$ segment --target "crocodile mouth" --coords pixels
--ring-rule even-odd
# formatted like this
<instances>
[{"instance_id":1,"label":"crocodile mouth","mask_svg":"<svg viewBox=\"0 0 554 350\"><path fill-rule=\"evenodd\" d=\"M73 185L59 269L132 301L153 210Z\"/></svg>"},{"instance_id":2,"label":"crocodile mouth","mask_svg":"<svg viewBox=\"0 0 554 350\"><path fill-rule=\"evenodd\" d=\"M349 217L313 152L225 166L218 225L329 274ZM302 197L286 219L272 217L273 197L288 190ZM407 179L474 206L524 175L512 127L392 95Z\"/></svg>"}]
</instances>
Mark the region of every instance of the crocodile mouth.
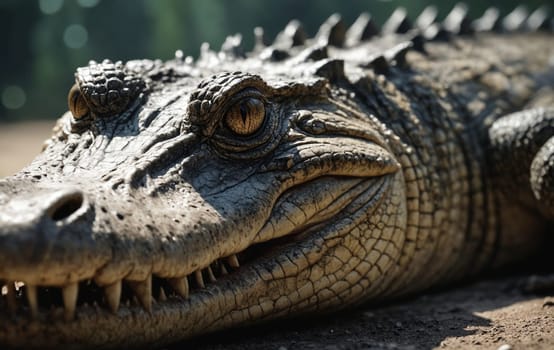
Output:
<instances>
[{"instance_id":1,"label":"crocodile mouth","mask_svg":"<svg viewBox=\"0 0 554 350\"><path fill-rule=\"evenodd\" d=\"M287 249L296 249L294 243L324 232L326 228L341 218L351 216L352 212L364 209L370 198L375 208L386 191L386 176L372 178L360 178L334 177L321 177L299 186L294 186L294 192L307 200L314 190L331 183L334 194L327 196L331 203L325 203L324 207L315 211L293 230L285 233L276 233L270 238L260 235L245 249L229 256L217 259L207 266L181 278L165 278L153 275L143 282L119 281L117 286L100 286L92 279L84 280L73 286L29 286L23 281L0 281L1 290L0 305L0 321L24 323L31 321L38 321L42 323L78 321L83 315L109 316L126 315L129 311L136 312L144 310L148 313L152 313L162 306L181 308L186 306L185 302L192 303L195 296L209 291L212 287L221 287L224 281L231 285L241 278L241 269L274 258ZM293 191L284 191L275 204L273 213L287 214L285 209L291 200ZM268 220L266 227L272 223Z\"/></svg>"},{"instance_id":2,"label":"crocodile mouth","mask_svg":"<svg viewBox=\"0 0 554 350\"><path fill-rule=\"evenodd\" d=\"M151 303L162 303L168 301L183 301L189 299L191 295L210 286L218 280L240 269L238 254L218 259L208 266L182 278L164 278L153 275L145 284L145 289L136 288L136 282L120 282L120 290L115 293L107 287L99 286L93 279L81 280L72 292L67 290L71 287L35 286L29 286L23 281L1 281L0 318L10 318L14 320L51 321L71 321L82 312L97 312L105 311L117 314L121 308L141 308L151 311ZM116 307L112 301L114 297L120 297ZM144 301L145 294L152 296L150 301Z\"/></svg>"},{"instance_id":3,"label":"crocodile mouth","mask_svg":"<svg viewBox=\"0 0 554 350\"><path fill-rule=\"evenodd\" d=\"M119 298L119 304L116 310L110 300L109 289L98 285L91 279L79 282L75 298L68 297L67 287L33 286L26 285L23 281L2 281L0 304L0 318L25 319L36 321L52 321L59 320L68 321L72 320L82 312L93 311L98 312L103 311L117 313L120 308L149 308L144 301L144 296L130 283L121 283ZM149 293L154 303L161 303L167 301L182 301L188 299L190 295L205 288L219 279L236 271L241 267L236 253L228 257L216 260L207 267L182 278L164 278L152 275L150 283Z\"/></svg>"}]
</instances>

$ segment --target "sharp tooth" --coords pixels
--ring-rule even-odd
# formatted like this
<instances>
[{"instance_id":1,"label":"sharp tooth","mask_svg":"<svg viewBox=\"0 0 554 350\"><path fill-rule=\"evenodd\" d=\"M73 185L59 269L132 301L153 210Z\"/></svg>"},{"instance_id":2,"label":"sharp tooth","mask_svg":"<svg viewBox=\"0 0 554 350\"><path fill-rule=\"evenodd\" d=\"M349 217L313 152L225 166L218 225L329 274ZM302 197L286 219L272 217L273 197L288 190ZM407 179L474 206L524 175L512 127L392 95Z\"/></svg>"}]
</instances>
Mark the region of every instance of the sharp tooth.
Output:
<instances>
[{"instance_id":1,"label":"sharp tooth","mask_svg":"<svg viewBox=\"0 0 554 350\"><path fill-rule=\"evenodd\" d=\"M228 274L228 272L223 263L220 264L221 273L224 275Z\"/></svg>"},{"instance_id":2,"label":"sharp tooth","mask_svg":"<svg viewBox=\"0 0 554 350\"><path fill-rule=\"evenodd\" d=\"M234 268L239 268L240 266L238 259L235 253L227 258L227 260L230 266Z\"/></svg>"},{"instance_id":3,"label":"sharp tooth","mask_svg":"<svg viewBox=\"0 0 554 350\"><path fill-rule=\"evenodd\" d=\"M167 297L163 288L161 287L160 286L159 297L159 301L161 301L162 302L167 300Z\"/></svg>"},{"instance_id":4,"label":"sharp tooth","mask_svg":"<svg viewBox=\"0 0 554 350\"><path fill-rule=\"evenodd\" d=\"M216 281L216 277L214 275L212 270L210 266L207 267L208 275L208 279L209 277L210 282L214 282Z\"/></svg>"},{"instance_id":5,"label":"sharp tooth","mask_svg":"<svg viewBox=\"0 0 554 350\"><path fill-rule=\"evenodd\" d=\"M39 310L38 307L37 290L37 286L28 285L27 283L26 288L26 294L31 313L31 317L35 320L37 319Z\"/></svg>"},{"instance_id":6,"label":"sharp tooth","mask_svg":"<svg viewBox=\"0 0 554 350\"><path fill-rule=\"evenodd\" d=\"M103 288L104 292L107 303L112 313L117 313L120 304L122 287L122 281L120 280Z\"/></svg>"},{"instance_id":7,"label":"sharp tooth","mask_svg":"<svg viewBox=\"0 0 554 350\"><path fill-rule=\"evenodd\" d=\"M135 294L143 308L150 314L152 310L152 275L149 275L145 281L128 281L129 285Z\"/></svg>"},{"instance_id":8,"label":"sharp tooth","mask_svg":"<svg viewBox=\"0 0 554 350\"><path fill-rule=\"evenodd\" d=\"M74 319L75 315L75 311L77 302L79 286L78 283L73 283L62 288L62 292L63 300L65 308L64 317L66 321L70 321Z\"/></svg>"},{"instance_id":9,"label":"sharp tooth","mask_svg":"<svg viewBox=\"0 0 554 350\"><path fill-rule=\"evenodd\" d=\"M195 278L197 283L200 288L204 288L205 286L203 279L202 273L201 270L196 270L194 274L195 274Z\"/></svg>"},{"instance_id":10,"label":"sharp tooth","mask_svg":"<svg viewBox=\"0 0 554 350\"><path fill-rule=\"evenodd\" d=\"M15 313L17 309L16 296L16 292L14 282L8 281L7 286L7 299L8 309L11 314Z\"/></svg>"},{"instance_id":11,"label":"sharp tooth","mask_svg":"<svg viewBox=\"0 0 554 350\"><path fill-rule=\"evenodd\" d=\"M168 281L177 294L183 298L188 298L189 294L189 286L187 276L180 278L172 278L168 280Z\"/></svg>"}]
</instances>

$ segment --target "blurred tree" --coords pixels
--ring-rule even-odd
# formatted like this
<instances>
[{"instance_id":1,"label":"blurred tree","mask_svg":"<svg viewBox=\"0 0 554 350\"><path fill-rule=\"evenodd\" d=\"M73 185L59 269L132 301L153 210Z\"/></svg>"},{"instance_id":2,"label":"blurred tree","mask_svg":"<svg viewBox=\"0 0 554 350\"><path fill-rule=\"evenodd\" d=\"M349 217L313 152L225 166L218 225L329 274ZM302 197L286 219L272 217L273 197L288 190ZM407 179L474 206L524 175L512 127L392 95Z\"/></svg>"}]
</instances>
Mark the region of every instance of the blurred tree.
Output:
<instances>
[{"instance_id":1,"label":"blurred tree","mask_svg":"<svg viewBox=\"0 0 554 350\"><path fill-rule=\"evenodd\" d=\"M242 33L247 48L253 44L252 29L257 26L263 26L268 38L273 38L293 17L302 20L309 34L315 34L320 23L335 11L341 13L347 23L352 22L361 11L369 11L381 25L396 7L403 6L416 17L429 2L421 0L290 0L270 1L248 0L191 0L187 1L171 0L38 0L34 1L0 0L0 36L2 44L0 59L0 121L57 117L66 110L66 94L72 84L75 68L86 64L90 59L101 60L105 58L126 60L136 58L155 58L170 59L176 49L182 49L186 55L197 56L201 42L209 42L212 48L218 49L228 34ZM524 0L506 0L486 1L468 0L471 15L477 17L489 6L497 6L505 15ZM435 1L441 16L445 16L457 1L451 0ZM526 0L525 5L532 10L543 4L547 4L552 0Z\"/></svg>"}]
</instances>

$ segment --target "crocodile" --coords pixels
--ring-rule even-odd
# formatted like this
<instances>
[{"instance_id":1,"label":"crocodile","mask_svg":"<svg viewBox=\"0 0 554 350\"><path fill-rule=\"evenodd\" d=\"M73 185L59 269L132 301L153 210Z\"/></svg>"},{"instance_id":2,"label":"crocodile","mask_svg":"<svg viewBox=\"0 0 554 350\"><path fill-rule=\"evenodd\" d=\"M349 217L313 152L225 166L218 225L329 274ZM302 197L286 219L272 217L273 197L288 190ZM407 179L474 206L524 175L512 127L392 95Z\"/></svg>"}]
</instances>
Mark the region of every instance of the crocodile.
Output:
<instances>
[{"instance_id":1,"label":"crocodile","mask_svg":"<svg viewBox=\"0 0 554 350\"><path fill-rule=\"evenodd\" d=\"M218 52L204 44L196 60L178 50L172 60L93 61L77 70L68 97L69 110L57 120L52 136L32 163L14 175L0 180L0 343L9 347L111 348L165 345L217 330L303 314L316 314L408 295L436 286L442 286L532 258L547 244L554 215L554 41L548 17L542 8L528 15L520 8L502 18L494 8L472 21L464 5L457 5L443 21L431 7L411 22L403 9L396 10L380 29L370 15L364 12L349 28L337 13L324 22L313 37L308 36L299 21L291 21L270 45L261 28L255 28L255 48L244 51L239 34L228 37Z\"/></svg>"}]
</instances>

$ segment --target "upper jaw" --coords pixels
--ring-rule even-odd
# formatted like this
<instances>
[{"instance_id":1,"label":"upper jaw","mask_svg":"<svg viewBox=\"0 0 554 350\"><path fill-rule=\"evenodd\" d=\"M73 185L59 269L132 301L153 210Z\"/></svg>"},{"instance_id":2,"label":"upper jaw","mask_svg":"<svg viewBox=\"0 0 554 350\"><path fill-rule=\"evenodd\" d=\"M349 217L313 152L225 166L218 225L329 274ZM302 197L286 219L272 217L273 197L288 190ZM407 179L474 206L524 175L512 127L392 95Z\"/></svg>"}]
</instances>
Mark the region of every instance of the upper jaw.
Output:
<instances>
[{"instance_id":1,"label":"upper jaw","mask_svg":"<svg viewBox=\"0 0 554 350\"><path fill-rule=\"evenodd\" d=\"M84 182L69 184L42 182L38 184L14 178L3 180L1 191L3 200L0 204L0 281L22 281L31 285L62 286L90 279L101 285L108 285L124 279L135 281L143 281L153 274L165 277L184 276L199 268L204 268L217 258L210 249L204 236L208 230L216 230L220 217L206 205L197 205L204 212L202 217L170 207L172 199L151 197L137 190L132 195L114 192L108 188L92 188ZM196 194L189 193L188 200L195 203ZM185 248L196 242L196 250ZM139 203L149 203L141 207ZM181 204L188 203L184 199Z\"/></svg>"}]
</instances>

